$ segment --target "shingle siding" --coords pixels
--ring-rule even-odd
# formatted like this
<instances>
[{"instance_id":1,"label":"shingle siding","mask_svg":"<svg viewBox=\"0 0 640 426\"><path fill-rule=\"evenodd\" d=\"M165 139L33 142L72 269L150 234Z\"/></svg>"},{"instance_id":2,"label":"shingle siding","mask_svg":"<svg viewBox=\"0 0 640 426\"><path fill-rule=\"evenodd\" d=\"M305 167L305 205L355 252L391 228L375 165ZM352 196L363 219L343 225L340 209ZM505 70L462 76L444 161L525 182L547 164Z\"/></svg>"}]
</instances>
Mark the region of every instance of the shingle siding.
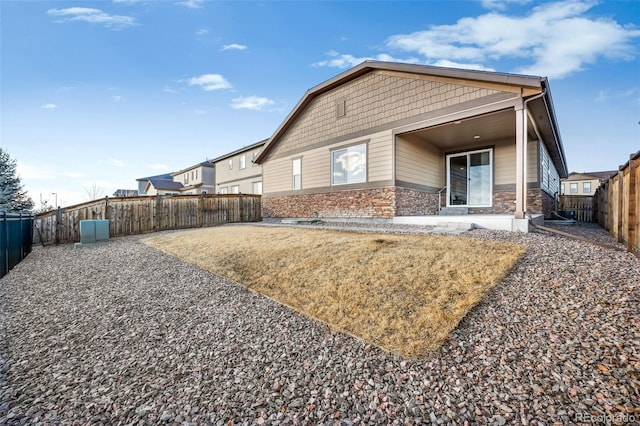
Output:
<instances>
[{"instance_id":1,"label":"shingle siding","mask_svg":"<svg viewBox=\"0 0 640 426\"><path fill-rule=\"evenodd\" d=\"M465 102L498 93L498 90L468 86L444 82L417 79L412 75L406 75L381 71L374 71L334 89L312 100L270 153L269 158L277 157L286 153L342 136L352 134ZM346 100L346 113L344 117L336 118L336 103L342 99Z\"/></svg>"}]
</instances>

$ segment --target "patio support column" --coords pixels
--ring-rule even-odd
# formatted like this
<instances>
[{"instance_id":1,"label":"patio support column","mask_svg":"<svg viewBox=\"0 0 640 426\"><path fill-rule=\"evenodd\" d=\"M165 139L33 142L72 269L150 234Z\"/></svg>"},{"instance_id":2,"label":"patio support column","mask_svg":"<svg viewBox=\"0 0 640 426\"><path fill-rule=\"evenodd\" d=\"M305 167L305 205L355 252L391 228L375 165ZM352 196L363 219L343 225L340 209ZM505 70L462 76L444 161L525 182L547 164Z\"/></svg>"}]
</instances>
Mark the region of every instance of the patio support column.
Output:
<instances>
[{"instance_id":1,"label":"patio support column","mask_svg":"<svg viewBox=\"0 0 640 426\"><path fill-rule=\"evenodd\" d=\"M526 160L525 141L526 136L524 126L524 120L526 120L524 106L522 104L515 107L516 121L516 190L516 194L515 219L525 219L525 203L526 189L525 164Z\"/></svg>"}]
</instances>

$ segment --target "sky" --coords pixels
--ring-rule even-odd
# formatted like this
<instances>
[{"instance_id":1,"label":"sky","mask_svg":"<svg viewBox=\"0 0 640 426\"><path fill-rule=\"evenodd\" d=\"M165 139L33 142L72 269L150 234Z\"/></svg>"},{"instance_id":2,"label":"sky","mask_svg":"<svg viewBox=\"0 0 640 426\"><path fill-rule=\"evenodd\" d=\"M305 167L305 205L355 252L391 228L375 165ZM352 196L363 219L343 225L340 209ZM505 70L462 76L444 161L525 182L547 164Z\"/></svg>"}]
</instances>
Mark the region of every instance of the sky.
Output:
<instances>
[{"instance_id":1,"label":"sky","mask_svg":"<svg viewBox=\"0 0 640 426\"><path fill-rule=\"evenodd\" d=\"M533 1L529 0L433 1L274 1L118 0L86 1L0 0L0 146L17 161L20 178L38 207L41 200L65 206L89 200L92 194L110 195L117 189L137 189L137 178L176 171L270 137L307 90L368 59L548 76L562 139L570 171L615 170L640 148L640 1Z\"/></svg>"}]
</instances>

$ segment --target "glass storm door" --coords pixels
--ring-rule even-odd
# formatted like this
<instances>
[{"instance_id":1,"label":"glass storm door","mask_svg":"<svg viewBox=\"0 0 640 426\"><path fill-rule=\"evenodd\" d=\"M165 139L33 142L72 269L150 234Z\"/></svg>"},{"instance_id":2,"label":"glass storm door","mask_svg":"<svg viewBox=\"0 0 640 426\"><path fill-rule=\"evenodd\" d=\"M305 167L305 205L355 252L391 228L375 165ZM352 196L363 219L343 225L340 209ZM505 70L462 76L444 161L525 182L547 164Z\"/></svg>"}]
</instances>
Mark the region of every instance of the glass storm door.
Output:
<instances>
[{"instance_id":1,"label":"glass storm door","mask_svg":"<svg viewBox=\"0 0 640 426\"><path fill-rule=\"evenodd\" d=\"M476 207L489 207L492 203L492 149L447 155L447 206Z\"/></svg>"}]
</instances>

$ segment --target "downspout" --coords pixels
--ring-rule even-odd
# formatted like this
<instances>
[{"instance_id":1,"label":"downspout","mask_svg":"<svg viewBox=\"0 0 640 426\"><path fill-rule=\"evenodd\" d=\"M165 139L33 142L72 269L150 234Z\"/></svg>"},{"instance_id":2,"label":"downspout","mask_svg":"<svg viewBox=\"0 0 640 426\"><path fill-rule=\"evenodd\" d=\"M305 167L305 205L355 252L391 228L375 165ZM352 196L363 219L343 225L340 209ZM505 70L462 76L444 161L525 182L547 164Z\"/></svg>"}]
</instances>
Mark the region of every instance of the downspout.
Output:
<instances>
[{"instance_id":1,"label":"downspout","mask_svg":"<svg viewBox=\"0 0 640 426\"><path fill-rule=\"evenodd\" d=\"M524 128L524 141L523 151L524 159L527 160L528 154L528 122L529 116L527 108L527 104L531 101L538 99L545 96L547 91L545 86L541 93L527 99L523 102L524 116L523 124ZM523 198L523 210L526 216L527 208L528 180L528 161L523 161L523 179L524 183L523 188L524 193L522 194Z\"/></svg>"}]
</instances>

